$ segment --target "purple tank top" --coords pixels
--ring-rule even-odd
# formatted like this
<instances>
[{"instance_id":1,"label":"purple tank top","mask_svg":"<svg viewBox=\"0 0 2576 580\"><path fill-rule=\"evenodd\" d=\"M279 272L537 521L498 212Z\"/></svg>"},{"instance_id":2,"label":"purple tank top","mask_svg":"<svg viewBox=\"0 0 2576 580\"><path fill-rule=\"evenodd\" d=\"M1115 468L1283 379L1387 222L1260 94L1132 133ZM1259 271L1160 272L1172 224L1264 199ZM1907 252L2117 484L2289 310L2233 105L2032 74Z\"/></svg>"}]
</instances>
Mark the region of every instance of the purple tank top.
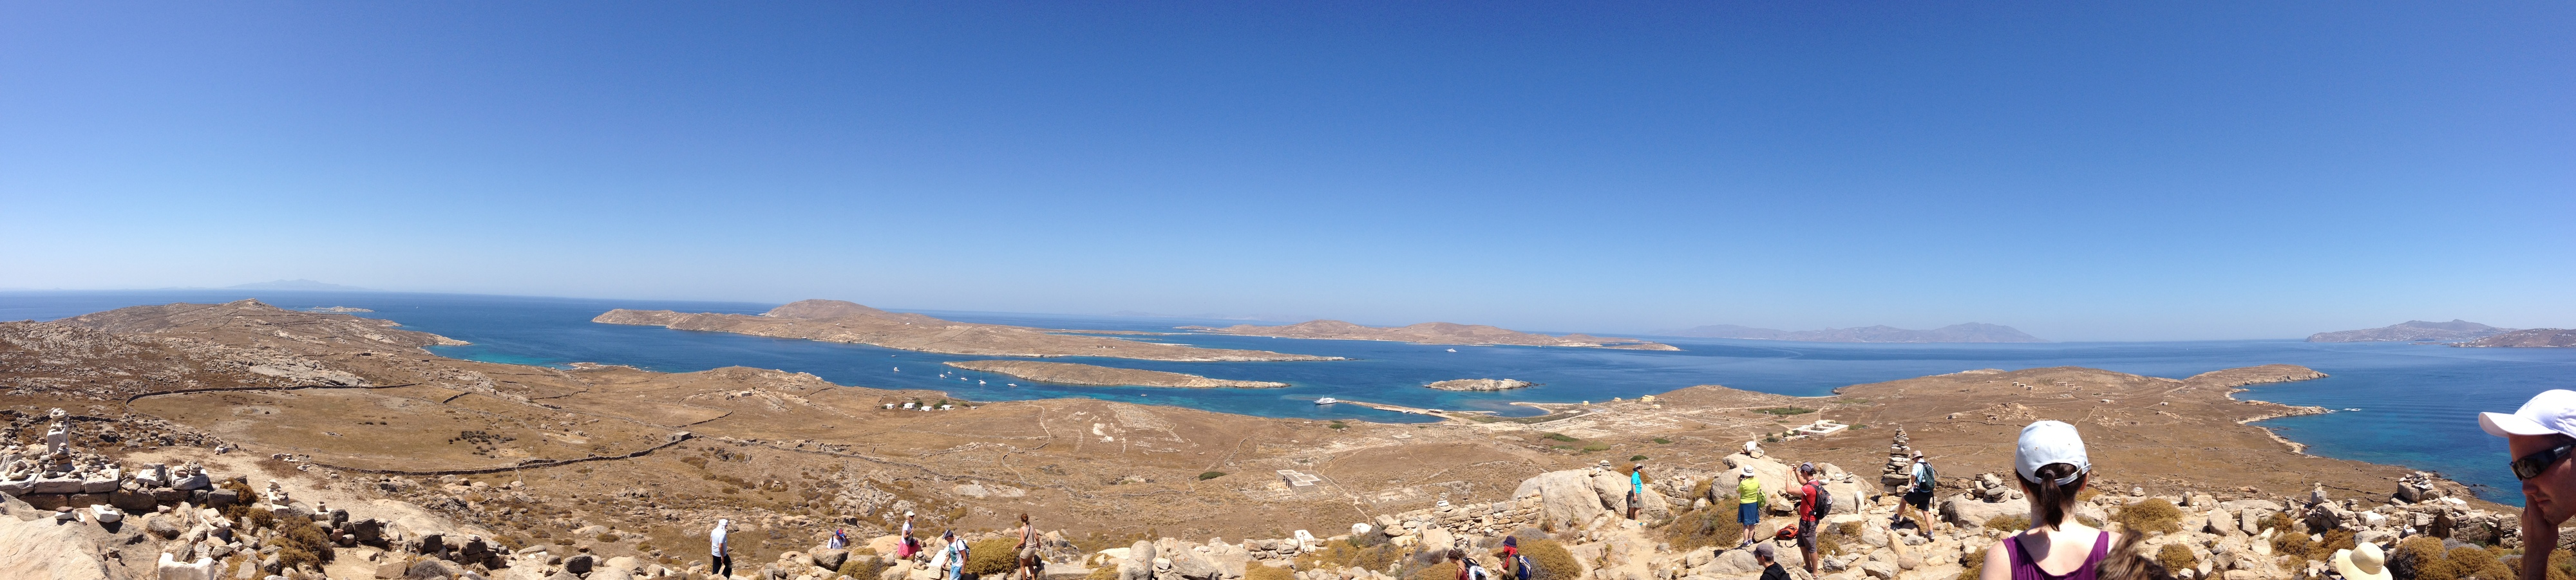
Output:
<instances>
[{"instance_id":1,"label":"purple tank top","mask_svg":"<svg viewBox=\"0 0 2576 580\"><path fill-rule=\"evenodd\" d=\"M2107 530L2097 538L2089 555L2078 568L2064 575L2048 574L2024 552L2017 538L2007 539L2007 549L2010 556L2011 580L2096 580L2100 563L2107 557L2109 544Z\"/></svg>"}]
</instances>

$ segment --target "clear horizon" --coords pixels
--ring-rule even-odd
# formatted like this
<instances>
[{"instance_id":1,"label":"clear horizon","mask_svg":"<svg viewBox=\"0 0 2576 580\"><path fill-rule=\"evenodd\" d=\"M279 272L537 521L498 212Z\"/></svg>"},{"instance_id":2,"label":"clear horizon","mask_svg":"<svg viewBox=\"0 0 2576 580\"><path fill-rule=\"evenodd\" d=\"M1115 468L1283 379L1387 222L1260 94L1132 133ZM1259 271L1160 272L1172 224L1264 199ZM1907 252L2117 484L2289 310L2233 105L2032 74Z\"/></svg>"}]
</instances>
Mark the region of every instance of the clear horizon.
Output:
<instances>
[{"instance_id":1,"label":"clear horizon","mask_svg":"<svg viewBox=\"0 0 2576 580\"><path fill-rule=\"evenodd\" d=\"M611 3L379 5L141 3L13 6L0 26L1 289L141 289L301 279L395 291L774 303L823 297L904 310L1058 313L1281 314L1390 325L1429 321L1628 333L1725 323L1786 330L1997 323L2057 342L2287 338L2415 321L2461 319L2512 328L2576 328L2576 80L2576 5L2521 2L2447 7L2399 3L2119 6L1361 4L805 4L750 7Z\"/></svg>"}]
</instances>

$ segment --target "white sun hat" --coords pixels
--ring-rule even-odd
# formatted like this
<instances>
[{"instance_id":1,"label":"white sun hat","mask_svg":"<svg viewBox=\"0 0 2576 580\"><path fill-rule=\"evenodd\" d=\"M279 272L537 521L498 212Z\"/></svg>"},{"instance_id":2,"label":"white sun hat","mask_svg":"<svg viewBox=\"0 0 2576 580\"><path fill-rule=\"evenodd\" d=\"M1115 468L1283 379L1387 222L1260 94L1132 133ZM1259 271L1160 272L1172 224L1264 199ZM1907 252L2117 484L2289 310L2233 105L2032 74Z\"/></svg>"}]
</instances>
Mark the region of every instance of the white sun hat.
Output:
<instances>
[{"instance_id":1,"label":"white sun hat","mask_svg":"<svg viewBox=\"0 0 2576 580\"><path fill-rule=\"evenodd\" d=\"M2042 420L2030 424L2021 431L2015 453L2016 472L2026 481L2041 482L2035 471L2048 464L2065 463L2076 467L2075 472L2053 482L2056 486L2068 485L2089 471L2090 465L2082 439L2074 426L2060 421Z\"/></svg>"},{"instance_id":2,"label":"white sun hat","mask_svg":"<svg viewBox=\"0 0 2576 580\"><path fill-rule=\"evenodd\" d=\"M2576 391L2553 389L2538 393L2512 414L2488 412L2479 413L2480 428L2495 436L2567 434L2576 437Z\"/></svg>"},{"instance_id":3,"label":"white sun hat","mask_svg":"<svg viewBox=\"0 0 2576 580\"><path fill-rule=\"evenodd\" d=\"M2385 555L2375 544L2363 543L2350 550L2338 550L2332 558L2334 567L2347 580L2393 580L2391 570L2385 566Z\"/></svg>"}]
</instances>

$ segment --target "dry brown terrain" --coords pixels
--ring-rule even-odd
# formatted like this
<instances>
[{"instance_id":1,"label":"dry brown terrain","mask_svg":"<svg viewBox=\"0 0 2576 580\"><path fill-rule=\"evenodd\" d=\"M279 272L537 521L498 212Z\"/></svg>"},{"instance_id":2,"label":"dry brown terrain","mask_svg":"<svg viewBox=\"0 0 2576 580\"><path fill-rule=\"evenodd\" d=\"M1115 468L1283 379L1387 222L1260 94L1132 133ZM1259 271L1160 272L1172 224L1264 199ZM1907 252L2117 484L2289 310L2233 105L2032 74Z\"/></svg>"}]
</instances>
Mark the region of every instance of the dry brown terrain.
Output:
<instances>
[{"instance_id":1,"label":"dry brown terrain","mask_svg":"<svg viewBox=\"0 0 2576 580\"><path fill-rule=\"evenodd\" d=\"M948 354L1027 357L1090 356L1171 361L1306 361L1337 360L1341 358L1247 350L1199 348L1185 345L1153 343L1105 337L1059 334L1048 330L1014 326L952 322L923 315L891 313L845 301L807 300L781 306L761 315L751 315L615 309L592 319L598 323L661 326L679 330L726 332L763 336L864 344L897 349Z\"/></svg>"},{"instance_id":2,"label":"dry brown terrain","mask_svg":"<svg viewBox=\"0 0 2576 580\"><path fill-rule=\"evenodd\" d=\"M1486 325L1465 325L1442 322L1430 322L1398 327L1371 327L1335 320L1316 320L1283 326L1239 325L1221 328L1189 326L1180 328L1213 333L1292 338L1390 341L1423 344L1551 346L1634 349L1639 350L1680 350L1669 345L1633 339L1596 337L1582 334L1572 334L1560 337L1514 331Z\"/></svg>"},{"instance_id":3,"label":"dry brown terrain","mask_svg":"<svg viewBox=\"0 0 2576 580\"><path fill-rule=\"evenodd\" d=\"M955 368L999 373L1028 380L1072 385L1169 387L1174 388L1280 388L1290 386L1285 383L1261 381L1214 379L1190 374L1106 367L1086 364L1003 360L953 361L944 364Z\"/></svg>"}]
</instances>

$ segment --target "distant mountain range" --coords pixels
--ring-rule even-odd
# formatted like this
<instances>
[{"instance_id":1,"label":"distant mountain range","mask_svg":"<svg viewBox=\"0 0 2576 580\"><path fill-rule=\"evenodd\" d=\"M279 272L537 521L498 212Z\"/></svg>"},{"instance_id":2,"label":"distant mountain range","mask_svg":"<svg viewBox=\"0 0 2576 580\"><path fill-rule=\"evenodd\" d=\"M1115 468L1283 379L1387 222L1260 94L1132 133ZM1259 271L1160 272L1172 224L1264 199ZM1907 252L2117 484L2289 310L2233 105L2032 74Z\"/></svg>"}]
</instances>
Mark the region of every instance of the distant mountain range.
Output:
<instances>
[{"instance_id":1,"label":"distant mountain range","mask_svg":"<svg viewBox=\"0 0 2576 580\"><path fill-rule=\"evenodd\" d=\"M223 289L262 290L317 291L373 291L367 288L327 283L305 279L297 279L243 284L226 287Z\"/></svg>"},{"instance_id":2,"label":"distant mountain range","mask_svg":"<svg viewBox=\"0 0 2576 580\"><path fill-rule=\"evenodd\" d=\"M1685 329L1658 331L1659 335L1688 337L1819 342L1918 343L2015 343L2048 342L2008 326L1979 323L1962 323L1929 330L1910 330L1881 325L1853 328L1800 331L1788 331L1731 325L1710 325Z\"/></svg>"},{"instance_id":3,"label":"distant mountain range","mask_svg":"<svg viewBox=\"0 0 2576 580\"><path fill-rule=\"evenodd\" d=\"M2447 322L2433 322L2414 320L2378 328L2316 333L2307 338L2307 342L2447 342L2470 341L2511 332L2517 329L2497 327L2457 319Z\"/></svg>"}]
</instances>

